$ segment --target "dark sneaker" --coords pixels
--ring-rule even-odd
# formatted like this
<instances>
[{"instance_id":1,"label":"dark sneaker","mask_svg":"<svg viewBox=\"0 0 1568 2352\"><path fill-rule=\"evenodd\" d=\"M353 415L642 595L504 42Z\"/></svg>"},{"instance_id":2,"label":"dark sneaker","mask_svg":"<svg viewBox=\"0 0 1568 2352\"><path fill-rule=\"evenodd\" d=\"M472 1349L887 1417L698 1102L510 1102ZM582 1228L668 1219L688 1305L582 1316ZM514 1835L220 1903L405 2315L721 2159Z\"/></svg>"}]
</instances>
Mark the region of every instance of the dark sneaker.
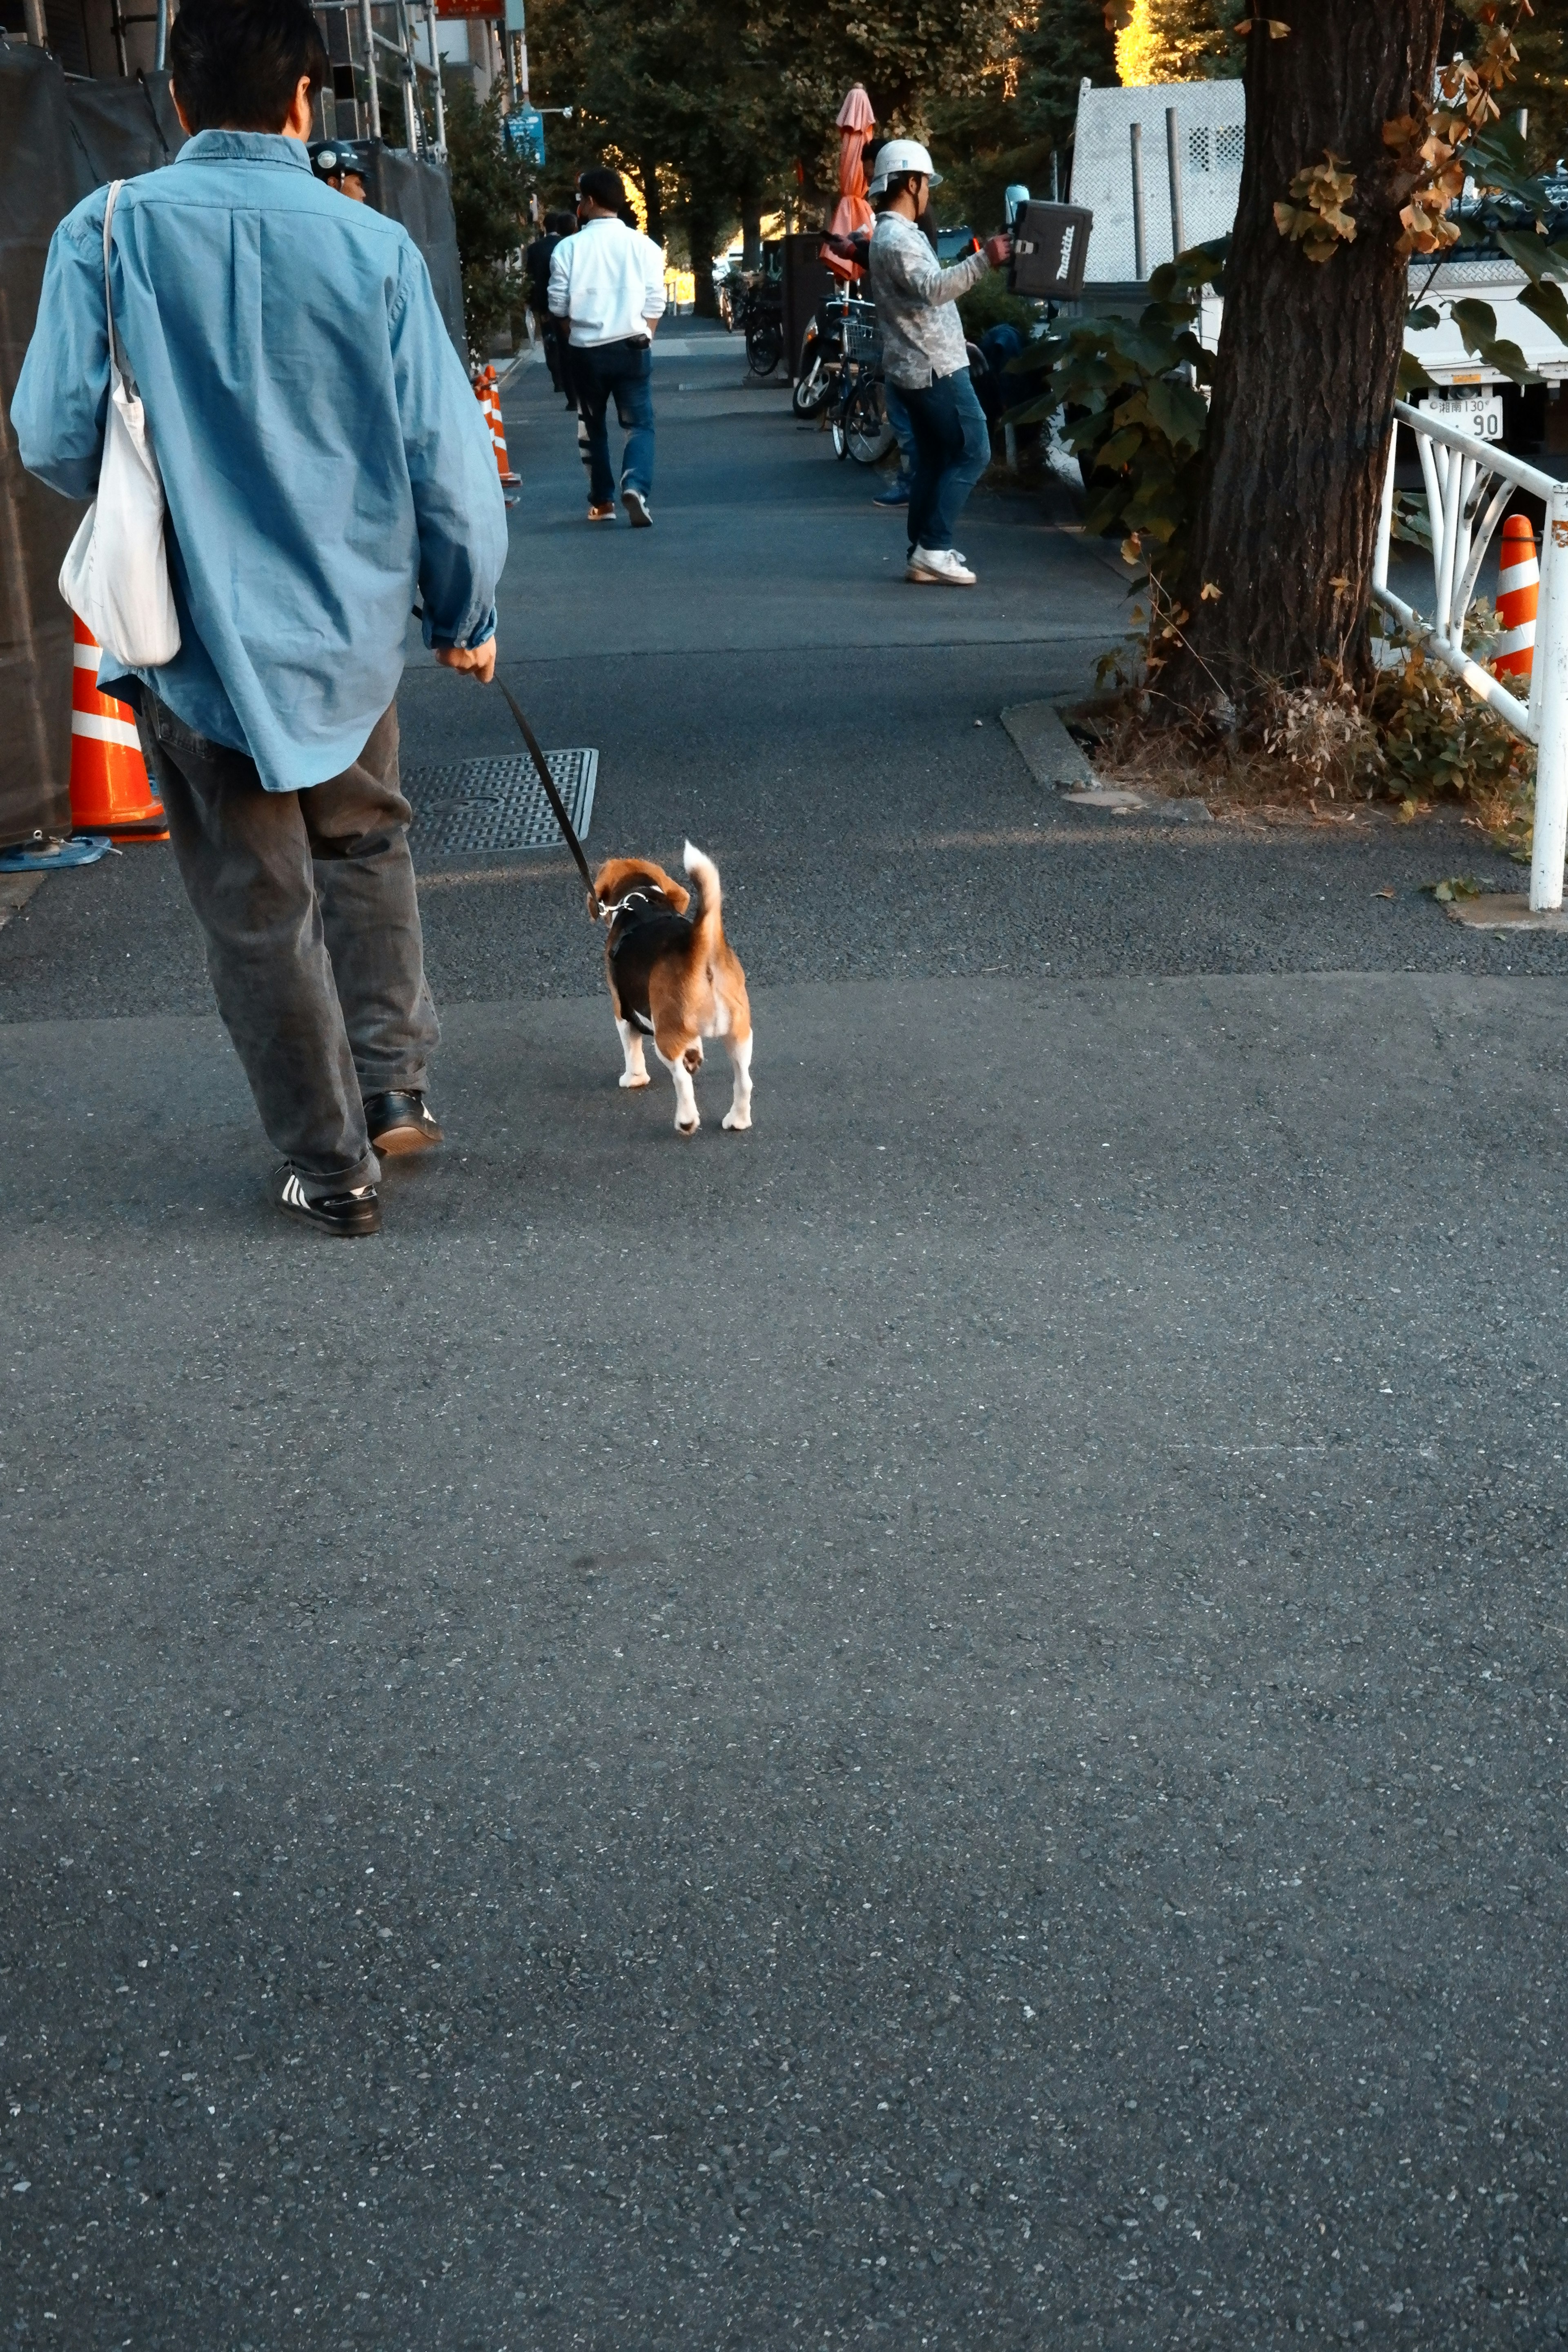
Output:
<instances>
[{"instance_id":1,"label":"dark sneaker","mask_svg":"<svg viewBox=\"0 0 1568 2352\"><path fill-rule=\"evenodd\" d=\"M631 526L640 528L651 527L653 520L646 496L639 489L623 485L622 499Z\"/></svg>"},{"instance_id":2,"label":"dark sneaker","mask_svg":"<svg viewBox=\"0 0 1568 2352\"><path fill-rule=\"evenodd\" d=\"M592 523L615 520L616 508L612 502L602 504L590 503L587 511L587 520Z\"/></svg>"},{"instance_id":3,"label":"dark sneaker","mask_svg":"<svg viewBox=\"0 0 1568 2352\"><path fill-rule=\"evenodd\" d=\"M316 1198L307 1194L296 1171L286 1162L274 1178L273 1197L279 1207L326 1234L349 1238L374 1234L381 1230L382 1219L376 1188L365 1185L342 1194Z\"/></svg>"},{"instance_id":4,"label":"dark sneaker","mask_svg":"<svg viewBox=\"0 0 1568 2352\"><path fill-rule=\"evenodd\" d=\"M371 1144L379 1155L394 1157L417 1152L442 1143L443 1131L427 1107L422 1091L384 1092L365 1099L364 1110Z\"/></svg>"},{"instance_id":5,"label":"dark sneaker","mask_svg":"<svg viewBox=\"0 0 1568 2352\"><path fill-rule=\"evenodd\" d=\"M880 508L893 509L907 509L910 502L910 486L900 478L890 483L872 496L872 503Z\"/></svg>"}]
</instances>

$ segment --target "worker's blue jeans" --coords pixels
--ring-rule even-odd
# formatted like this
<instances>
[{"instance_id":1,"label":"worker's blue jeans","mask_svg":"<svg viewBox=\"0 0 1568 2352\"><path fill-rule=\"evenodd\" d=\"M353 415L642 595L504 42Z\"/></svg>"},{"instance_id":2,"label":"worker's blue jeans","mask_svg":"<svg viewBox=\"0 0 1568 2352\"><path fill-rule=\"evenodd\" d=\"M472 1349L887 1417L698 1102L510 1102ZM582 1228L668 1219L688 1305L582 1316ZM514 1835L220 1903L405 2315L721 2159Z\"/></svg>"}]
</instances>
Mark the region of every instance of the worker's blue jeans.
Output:
<instances>
[{"instance_id":1,"label":"worker's blue jeans","mask_svg":"<svg viewBox=\"0 0 1568 2352\"><path fill-rule=\"evenodd\" d=\"M910 549L951 550L963 506L990 459L989 431L967 367L919 389L899 388L913 428L917 461L907 513Z\"/></svg>"},{"instance_id":2,"label":"worker's blue jeans","mask_svg":"<svg viewBox=\"0 0 1568 2352\"><path fill-rule=\"evenodd\" d=\"M622 466L622 488L637 488L646 499L651 495L655 441L651 381L651 347L647 341L628 340L606 344L572 347L572 364L581 409L588 432L591 502L596 506L609 505L616 495L609 456L606 413L609 401L614 396L618 420L626 436Z\"/></svg>"}]
</instances>

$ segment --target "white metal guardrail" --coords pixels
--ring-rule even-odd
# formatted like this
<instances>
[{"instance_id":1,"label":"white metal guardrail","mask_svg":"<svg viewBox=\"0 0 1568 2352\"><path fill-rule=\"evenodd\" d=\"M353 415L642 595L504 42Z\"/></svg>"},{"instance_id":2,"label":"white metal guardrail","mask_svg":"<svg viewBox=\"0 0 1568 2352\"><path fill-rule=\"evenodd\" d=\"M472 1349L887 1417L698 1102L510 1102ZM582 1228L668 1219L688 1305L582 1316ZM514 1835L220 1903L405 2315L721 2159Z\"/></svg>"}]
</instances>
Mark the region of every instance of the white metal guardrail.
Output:
<instances>
[{"instance_id":1,"label":"white metal guardrail","mask_svg":"<svg viewBox=\"0 0 1568 2352\"><path fill-rule=\"evenodd\" d=\"M1537 774L1530 901L1532 910L1557 910L1563 905L1565 848L1568 845L1568 488L1502 450L1398 402L1390 440L1374 560L1373 594L1380 606L1419 639L1429 655L1442 661L1514 732L1537 746ZM1489 545L1516 488L1541 499L1546 509L1540 552L1540 595L1529 703L1522 702L1466 655L1463 643L1465 622ZM1436 614L1430 622L1390 589L1388 582L1395 466L1401 425L1415 436L1430 516Z\"/></svg>"}]
</instances>

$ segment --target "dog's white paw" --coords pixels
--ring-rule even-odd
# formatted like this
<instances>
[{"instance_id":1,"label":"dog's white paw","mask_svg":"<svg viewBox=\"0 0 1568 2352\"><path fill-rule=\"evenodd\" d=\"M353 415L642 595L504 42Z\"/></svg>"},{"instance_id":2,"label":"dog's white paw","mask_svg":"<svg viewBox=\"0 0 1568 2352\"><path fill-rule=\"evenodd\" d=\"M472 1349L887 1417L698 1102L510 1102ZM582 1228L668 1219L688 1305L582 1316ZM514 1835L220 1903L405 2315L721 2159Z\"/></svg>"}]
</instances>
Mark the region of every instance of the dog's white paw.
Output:
<instances>
[{"instance_id":1,"label":"dog's white paw","mask_svg":"<svg viewBox=\"0 0 1568 2352\"><path fill-rule=\"evenodd\" d=\"M698 1131L700 1123L699 1118L694 1116L689 1123L683 1123L678 1119L676 1123L676 1131L685 1137L694 1136Z\"/></svg>"},{"instance_id":2,"label":"dog's white paw","mask_svg":"<svg viewBox=\"0 0 1568 2352\"><path fill-rule=\"evenodd\" d=\"M745 1110L732 1108L725 1114L721 1122L722 1129L731 1131L750 1130L752 1124L751 1111L748 1107Z\"/></svg>"},{"instance_id":3,"label":"dog's white paw","mask_svg":"<svg viewBox=\"0 0 1568 2352\"><path fill-rule=\"evenodd\" d=\"M618 1085L624 1089L639 1089L651 1085L651 1077L646 1071L641 1073L625 1072L619 1076Z\"/></svg>"}]
</instances>

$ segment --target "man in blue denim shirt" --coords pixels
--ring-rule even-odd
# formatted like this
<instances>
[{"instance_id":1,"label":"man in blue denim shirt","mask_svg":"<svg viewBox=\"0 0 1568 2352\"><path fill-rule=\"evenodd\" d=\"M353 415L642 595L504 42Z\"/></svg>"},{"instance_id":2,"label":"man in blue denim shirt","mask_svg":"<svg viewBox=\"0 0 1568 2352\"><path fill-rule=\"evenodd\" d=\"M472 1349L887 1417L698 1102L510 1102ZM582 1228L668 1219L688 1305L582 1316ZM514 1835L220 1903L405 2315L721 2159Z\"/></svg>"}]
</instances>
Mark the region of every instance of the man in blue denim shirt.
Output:
<instances>
[{"instance_id":1,"label":"man in blue denim shirt","mask_svg":"<svg viewBox=\"0 0 1568 2352\"><path fill-rule=\"evenodd\" d=\"M483 417L438 313L424 261L402 227L315 180L304 142L327 60L305 0L184 0L169 38L174 100L192 139L173 165L128 183L114 211L110 279L116 328L142 402L167 494L169 561L183 642L172 663L131 675L105 654L99 684L134 704L186 888L205 935L217 1000L271 1139L285 1156L272 1197L321 1230L350 1236L379 1228L378 1156L422 1150L441 1139L425 1098L426 1058L439 1034L428 992L398 771L395 694L416 594L437 660L488 681L495 669L495 591L507 550L505 509ZM24 465L68 497L91 497L101 460L109 373L100 188L60 224L50 248L37 323L11 411Z\"/></svg>"}]
</instances>

